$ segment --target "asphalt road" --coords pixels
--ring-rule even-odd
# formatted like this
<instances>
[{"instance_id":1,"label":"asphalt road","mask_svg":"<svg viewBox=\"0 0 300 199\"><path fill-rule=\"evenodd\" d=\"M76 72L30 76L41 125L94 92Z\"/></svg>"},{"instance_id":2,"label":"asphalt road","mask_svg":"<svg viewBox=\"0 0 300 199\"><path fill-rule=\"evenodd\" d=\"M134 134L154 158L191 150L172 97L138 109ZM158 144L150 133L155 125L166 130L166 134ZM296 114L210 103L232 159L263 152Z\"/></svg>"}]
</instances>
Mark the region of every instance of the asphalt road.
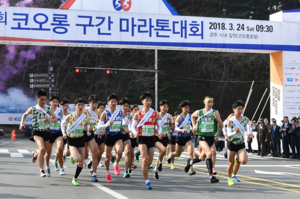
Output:
<instances>
[{"instance_id":1,"label":"asphalt road","mask_svg":"<svg viewBox=\"0 0 300 199\"><path fill-rule=\"evenodd\" d=\"M66 176L61 176L55 171L52 163L50 163L52 177L40 178L38 164L31 163L31 151L38 149L35 144L27 139L19 139L15 142L8 139L2 139L3 143L0 146L0 198L81 198L108 198L134 198L138 199L143 198L170 198L174 199L181 198L248 198L263 199L270 198L274 199L279 198L291 199L300 197L300 160L296 160L266 157L262 158L255 155L249 156L249 161L247 165L242 165L237 176L242 181L232 186L227 186L227 160L222 155L218 155L217 164L215 168L218 172L217 176L221 181L216 184L211 184L209 178L206 167L204 162L199 163L194 167L197 173L195 176L188 176L183 170L188 156L186 152L181 156L181 161L175 161L176 169L170 171L170 166L165 162L159 180L155 180L152 171L149 171L152 190L146 190L145 183L141 170L141 162L130 178L124 180L123 175L124 166L122 162L121 168L121 176L116 176L112 174L113 183L107 184L105 176L105 169L102 167L98 167L97 175L99 183L92 183L88 168L84 168L78 179L80 186L78 187L73 186L71 182L75 171L75 165L73 165L67 160L65 167Z\"/></svg>"}]
</instances>

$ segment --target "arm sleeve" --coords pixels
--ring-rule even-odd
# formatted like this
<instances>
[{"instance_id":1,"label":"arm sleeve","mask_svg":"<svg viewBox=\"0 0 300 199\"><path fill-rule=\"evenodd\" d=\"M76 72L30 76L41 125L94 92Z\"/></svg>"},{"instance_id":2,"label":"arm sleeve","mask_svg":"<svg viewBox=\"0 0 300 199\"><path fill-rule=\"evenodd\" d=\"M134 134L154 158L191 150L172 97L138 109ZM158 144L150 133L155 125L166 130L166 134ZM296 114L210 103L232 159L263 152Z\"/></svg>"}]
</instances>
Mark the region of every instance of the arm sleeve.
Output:
<instances>
[{"instance_id":1,"label":"arm sleeve","mask_svg":"<svg viewBox=\"0 0 300 199\"><path fill-rule=\"evenodd\" d=\"M227 126L227 121L228 123L227 119L223 122L223 126L222 130L224 135L227 135L226 127L224 126Z\"/></svg>"},{"instance_id":2,"label":"arm sleeve","mask_svg":"<svg viewBox=\"0 0 300 199\"><path fill-rule=\"evenodd\" d=\"M180 132L183 130L179 128L179 126L178 122L175 122L175 131Z\"/></svg>"},{"instance_id":3,"label":"arm sleeve","mask_svg":"<svg viewBox=\"0 0 300 199\"><path fill-rule=\"evenodd\" d=\"M127 117L126 117L122 119L122 125L123 127L127 125L128 125L129 121Z\"/></svg>"},{"instance_id":4,"label":"arm sleeve","mask_svg":"<svg viewBox=\"0 0 300 199\"><path fill-rule=\"evenodd\" d=\"M66 134L65 126L69 123L66 121L65 122L65 118L61 123L61 130L63 134Z\"/></svg>"},{"instance_id":5,"label":"arm sleeve","mask_svg":"<svg viewBox=\"0 0 300 199\"><path fill-rule=\"evenodd\" d=\"M254 134L252 133L251 122L248 122L247 127L247 131L249 135L250 135Z\"/></svg>"},{"instance_id":6,"label":"arm sleeve","mask_svg":"<svg viewBox=\"0 0 300 199\"><path fill-rule=\"evenodd\" d=\"M160 136L162 132L162 129L161 120L159 120L158 122L157 120L158 133Z\"/></svg>"},{"instance_id":7,"label":"arm sleeve","mask_svg":"<svg viewBox=\"0 0 300 199\"><path fill-rule=\"evenodd\" d=\"M107 128L109 126L106 124L104 124L104 121L99 121L99 122L96 128L100 130Z\"/></svg>"},{"instance_id":8,"label":"arm sleeve","mask_svg":"<svg viewBox=\"0 0 300 199\"><path fill-rule=\"evenodd\" d=\"M135 127L136 127L138 121L137 120L133 120L132 122L131 129L134 134L137 134Z\"/></svg>"},{"instance_id":9,"label":"arm sleeve","mask_svg":"<svg viewBox=\"0 0 300 199\"><path fill-rule=\"evenodd\" d=\"M232 128L227 128L227 136L230 137L234 136L236 133L234 130L232 133Z\"/></svg>"}]
</instances>

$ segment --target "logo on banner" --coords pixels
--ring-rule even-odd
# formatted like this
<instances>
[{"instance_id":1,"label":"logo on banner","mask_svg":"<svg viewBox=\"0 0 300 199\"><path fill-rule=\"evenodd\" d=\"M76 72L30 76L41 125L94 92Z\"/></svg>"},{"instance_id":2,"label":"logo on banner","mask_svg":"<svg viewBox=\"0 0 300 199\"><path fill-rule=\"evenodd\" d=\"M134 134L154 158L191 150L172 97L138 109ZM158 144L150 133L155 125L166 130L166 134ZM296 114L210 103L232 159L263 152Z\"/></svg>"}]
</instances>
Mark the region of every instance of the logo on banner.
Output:
<instances>
[{"instance_id":1,"label":"logo on banner","mask_svg":"<svg viewBox=\"0 0 300 199\"><path fill-rule=\"evenodd\" d=\"M13 117L9 117L8 119L9 121L13 121Z\"/></svg>"},{"instance_id":2,"label":"logo on banner","mask_svg":"<svg viewBox=\"0 0 300 199\"><path fill-rule=\"evenodd\" d=\"M288 83L289 82L293 82L293 78L287 78Z\"/></svg>"},{"instance_id":3,"label":"logo on banner","mask_svg":"<svg viewBox=\"0 0 300 199\"><path fill-rule=\"evenodd\" d=\"M130 0L113 0L113 5L116 11L121 11L122 9L127 12L128 11L130 10L132 5L132 1Z\"/></svg>"}]
</instances>

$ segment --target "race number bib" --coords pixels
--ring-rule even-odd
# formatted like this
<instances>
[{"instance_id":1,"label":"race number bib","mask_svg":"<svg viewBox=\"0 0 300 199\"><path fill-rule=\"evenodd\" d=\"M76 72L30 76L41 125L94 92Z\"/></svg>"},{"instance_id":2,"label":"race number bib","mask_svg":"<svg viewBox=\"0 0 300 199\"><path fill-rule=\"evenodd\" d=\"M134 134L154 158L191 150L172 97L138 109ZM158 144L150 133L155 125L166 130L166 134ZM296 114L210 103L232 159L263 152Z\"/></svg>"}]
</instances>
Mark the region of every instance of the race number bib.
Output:
<instances>
[{"instance_id":1,"label":"race number bib","mask_svg":"<svg viewBox=\"0 0 300 199\"><path fill-rule=\"evenodd\" d=\"M38 128L42 130L45 129L49 128L50 125L51 124L46 122L42 119L38 119L37 122Z\"/></svg>"},{"instance_id":2,"label":"race number bib","mask_svg":"<svg viewBox=\"0 0 300 199\"><path fill-rule=\"evenodd\" d=\"M153 136L154 134L154 125L146 125L142 126L142 136Z\"/></svg>"},{"instance_id":3,"label":"race number bib","mask_svg":"<svg viewBox=\"0 0 300 199\"><path fill-rule=\"evenodd\" d=\"M121 131L121 121L114 121L112 126L108 127L110 128L110 132L117 132Z\"/></svg>"},{"instance_id":4,"label":"race number bib","mask_svg":"<svg viewBox=\"0 0 300 199\"><path fill-rule=\"evenodd\" d=\"M169 133L170 127L169 125L163 125L162 128L162 133L160 133L165 135Z\"/></svg>"},{"instance_id":5,"label":"race number bib","mask_svg":"<svg viewBox=\"0 0 300 199\"><path fill-rule=\"evenodd\" d=\"M61 124L59 123L50 123L50 129L53 130L59 130L61 126Z\"/></svg>"}]
</instances>

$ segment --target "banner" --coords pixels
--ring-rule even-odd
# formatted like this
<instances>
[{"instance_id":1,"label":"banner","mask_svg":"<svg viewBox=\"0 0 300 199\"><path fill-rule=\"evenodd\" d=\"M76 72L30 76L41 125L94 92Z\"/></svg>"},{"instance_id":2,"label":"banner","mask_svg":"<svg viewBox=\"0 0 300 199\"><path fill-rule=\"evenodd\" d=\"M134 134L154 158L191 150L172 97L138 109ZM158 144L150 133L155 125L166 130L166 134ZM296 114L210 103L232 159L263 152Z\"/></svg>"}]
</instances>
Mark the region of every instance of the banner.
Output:
<instances>
[{"instance_id":1,"label":"banner","mask_svg":"<svg viewBox=\"0 0 300 199\"><path fill-rule=\"evenodd\" d=\"M5 44L35 45L58 46L92 47L107 48L133 48L150 49L155 48L169 50L199 50L208 51L243 52L271 53L282 50L295 51L299 51L299 40L293 40L289 39L299 35L299 31L290 26L291 23L284 23L271 21L248 20L221 18L216 18L162 15L148 14L139 14L123 12L104 12L69 10L60 10L36 8L0 7L0 43ZM300 25L297 23L292 23L294 25Z\"/></svg>"}]
</instances>

